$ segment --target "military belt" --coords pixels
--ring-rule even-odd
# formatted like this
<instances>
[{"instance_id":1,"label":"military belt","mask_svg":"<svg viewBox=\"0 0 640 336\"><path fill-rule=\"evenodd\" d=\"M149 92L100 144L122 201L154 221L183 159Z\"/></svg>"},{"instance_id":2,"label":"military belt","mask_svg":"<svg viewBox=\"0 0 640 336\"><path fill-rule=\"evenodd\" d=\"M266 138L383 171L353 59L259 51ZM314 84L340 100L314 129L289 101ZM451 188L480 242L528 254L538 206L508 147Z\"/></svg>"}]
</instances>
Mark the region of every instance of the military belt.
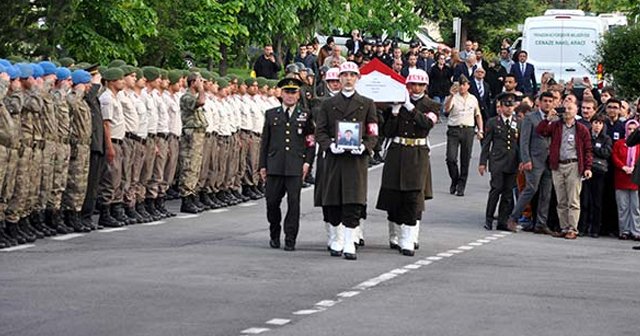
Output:
<instances>
[{"instance_id":1,"label":"military belt","mask_svg":"<svg viewBox=\"0 0 640 336\"><path fill-rule=\"evenodd\" d=\"M111 141L114 144L122 145L123 144L123 140L121 139L116 139L112 138Z\"/></svg>"},{"instance_id":2,"label":"military belt","mask_svg":"<svg viewBox=\"0 0 640 336\"><path fill-rule=\"evenodd\" d=\"M394 143L397 143L404 146L426 146L428 141L424 138L413 138L395 137L393 140Z\"/></svg>"},{"instance_id":3,"label":"military belt","mask_svg":"<svg viewBox=\"0 0 640 336\"><path fill-rule=\"evenodd\" d=\"M142 142L143 139L135 134L130 132L126 132L128 133L125 133L125 137L129 139L133 140L137 142Z\"/></svg>"},{"instance_id":4,"label":"military belt","mask_svg":"<svg viewBox=\"0 0 640 336\"><path fill-rule=\"evenodd\" d=\"M153 139L155 138L156 134L154 133L149 133L148 136L148 138Z\"/></svg>"}]
</instances>

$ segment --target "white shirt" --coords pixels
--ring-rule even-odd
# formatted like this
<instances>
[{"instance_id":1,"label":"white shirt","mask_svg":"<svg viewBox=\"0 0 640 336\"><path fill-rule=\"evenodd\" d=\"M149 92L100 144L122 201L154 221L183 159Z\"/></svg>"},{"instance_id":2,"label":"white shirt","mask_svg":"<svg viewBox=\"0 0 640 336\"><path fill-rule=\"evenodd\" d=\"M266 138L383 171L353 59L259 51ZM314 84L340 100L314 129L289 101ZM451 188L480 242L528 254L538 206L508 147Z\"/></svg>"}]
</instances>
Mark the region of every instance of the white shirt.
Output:
<instances>
[{"instance_id":1,"label":"white shirt","mask_svg":"<svg viewBox=\"0 0 640 336\"><path fill-rule=\"evenodd\" d=\"M133 91L126 89L120 91L117 95L118 99L121 103L123 110L125 125L125 132L130 133L134 133L138 130L138 126L139 120L138 113L135 107L133 99L132 100Z\"/></svg>"},{"instance_id":2,"label":"white shirt","mask_svg":"<svg viewBox=\"0 0 640 336\"><path fill-rule=\"evenodd\" d=\"M205 131L209 133L213 132L215 128L213 115L215 112L213 104L213 101L207 97L204 104L203 108L204 116L208 124L208 125Z\"/></svg>"},{"instance_id":3,"label":"white shirt","mask_svg":"<svg viewBox=\"0 0 640 336\"><path fill-rule=\"evenodd\" d=\"M153 98L151 91L147 89L142 89L142 97L145 103L147 111L148 129L148 134L156 134L158 126L158 107L156 102Z\"/></svg>"},{"instance_id":4,"label":"white shirt","mask_svg":"<svg viewBox=\"0 0 640 336\"><path fill-rule=\"evenodd\" d=\"M475 116L479 115L481 114L478 102L475 96L471 94L467 94L466 98L457 93L452 98L451 108L449 112L448 126L462 126L473 127L475 124Z\"/></svg>"},{"instance_id":5,"label":"white shirt","mask_svg":"<svg viewBox=\"0 0 640 336\"><path fill-rule=\"evenodd\" d=\"M138 115L138 129L135 131L136 135L146 139L148 135L148 120L147 109L144 101L141 95L139 95L133 90L131 96Z\"/></svg>"},{"instance_id":6,"label":"white shirt","mask_svg":"<svg viewBox=\"0 0 640 336\"><path fill-rule=\"evenodd\" d=\"M182 121L179 102L179 93L172 94L168 91L164 91L164 98L169 118L169 133L179 137L182 131Z\"/></svg>"},{"instance_id":7,"label":"white shirt","mask_svg":"<svg viewBox=\"0 0 640 336\"><path fill-rule=\"evenodd\" d=\"M153 98L156 102L158 112L158 116L157 133L169 133L169 116L167 107L164 99L161 94L158 90L154 90L152 93Z\"/></svg>"},{"instance_id":8,"label":"white shirt","mask_svg":"<svg viewBox=\"0 0 640 336\"><path fill-rule=\"evenodd\" d=\"M110 90L108 89L102 93L99 98L103 120L110 122L110 129L111 139L122 140L125 136L125 124L123 110L122 106L116 95Z\"/></svg>"}]
</instances>

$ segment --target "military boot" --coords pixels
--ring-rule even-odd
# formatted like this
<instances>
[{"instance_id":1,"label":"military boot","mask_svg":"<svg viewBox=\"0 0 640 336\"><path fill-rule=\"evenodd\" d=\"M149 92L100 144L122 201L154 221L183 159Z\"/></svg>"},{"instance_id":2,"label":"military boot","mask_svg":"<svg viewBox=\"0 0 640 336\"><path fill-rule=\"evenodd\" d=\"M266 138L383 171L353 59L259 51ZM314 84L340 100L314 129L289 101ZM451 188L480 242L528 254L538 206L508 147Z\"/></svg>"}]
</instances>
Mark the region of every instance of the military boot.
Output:
<instances>
[{"instance_id":1,"label":"military boot","mask_svg":"<svg viewBox=\"0 0 640 336\"><path fill-rule=\"evenodd\" d=\"M146 198L145 201L145 207L146 211L150 214L154 221L162 220L161 219L165 217L159 212L158 211L155 206L155 199L151 198Z\"/></svg>"},{"instance_id":2,"label":"military boot","mask_svg":"<svg viewBox=\"0 0 640 336\"><path fill-rule=\"evenodd\" d=\"M30 226L29 219L25 217L19 220L17 227L18 232L28 243L35 242L39 237L32 230ZM43 237L42 233L39 234Z\"/></svg>"},{"instance_id":3,"label":"military boot","mask_svg":"<svg viewBox=\"0 0 640 336\"><path fill-rule=\"evenodd\" d=\"M186 197L182 197L182 202L180 211L183 212L187 213L196 214L200 212L200 208L194 205L192 196L184 196Z\"/></svg>"},{"instance_id":4,"label":"military boot","mask_svg":"<svg viewBox=\"0 0 640 336\"><path fill-rule=\"evenodd\" d=\"M37 217L33 216L33 213L26 217L22 218L19 223L19 228L22 232L34 237L37 239L43 239L45 236L43 232L37 229L32 225L31 221L32 219L37 220Z\"/></svg>"},{"instance_id":5,"label":"military boot","mask_svg":"<svg viewBox=\"0 0 640 336\"><path fill-rule=\"evenodd\" d=\"M77 212L70 210L65 210L64 213L64 217L66 225L67 226L72 230L71 232L81 233L84 232L90 232L92 227L88 227L83 224Z\"/></svg>"},{"instance_id":6,"label":"military boot","mask_svg":"<svg viewBox=\"0 0 640 336\"><path fill-rule=\"evenodd\" d=\"M242 202L246 202L250 200L250 198L243 195L238 191L233 189L232 194Z\"/></svg>"},{"instance_id":7,"label":"military boot","mask_svg":"<svg viewBox=\"0 0 640 336\"><path fill-rule=\"evenodd\" d=\"M108 205L104 205L100 207L100 212L99 225L100 225L104 227L108 227L115 228L121 227L125 224L112 217L111 214L111 207Z\"/></svg>"},{"instance_id":8,"label":"military boot","mask_svg":"<svg viewBox=\"0 0 640 336\"><path fill-rule=\"evenodd\" d=\"M12 222L7 221L6 223L5 221L5 232L7 236L15 241L19 244L25 244L26 240L19 231L18 228L18 223Z\"/></svg>"},{"instance_id":9,"label":"military boot","mask_svg":"<svg viewBox=\"0 0 640 336\"><path fill-rule=\"evenodd\" d=\"M209 199L214 205L215 209L221 208L225 206L218 200L215 194L215 193L212 192L207 195L207 196Z\"/></svg>"},{"instance_id":10,"label":"military boot","mask_svg":"<svg viewBox=\"0 0 640 336\"><path fill-rule=\"evenodd\" d=\"M199 200L206 208L211 209L216 209L218 208L214 202L210 199L208 195L205 191L201 191L199 194Z\"/></svg>"},{"instance_id":11,"label":"military boot","mask_svg":"<svg viewBox=\"0 0 640 336\"><path fill-rule=\"evenodd\" d=\"M49 219L51 227L56 229L55 230L60 234L66 234L70 233L74 231L73 228L70 228L66 226L60 212L60 210L57 210L51 209L50 215L50 219Z\"/></svg>"},{"instance_id":12,"label":"military boot","mask_svg":"<svg viewBox=\"0 0 640 336\"><path fill-rule=\"evenodd\" d=\"M192 201L194 205L200 209L199 212L210 209L210 208L201 202L199 196L197 195L192 195Z\"/></svg>"},{"instance_id":13,"label":"military boot","mask_svg":"<svg viewBox=\"0 0 640 336\"><path fill-rule=\"evenodd\" d=\"M15 246L18 244L16 240L12 238L7 234L5 233L7 228L6 223L3 219L1 222L0 220L0 240L2 240L8 243L9 247L11 246Z\"/></svg>"},{"instance_id":14,"label":"military boot","mask_svg":"<svg viewBox=\"0 0 640 336\"><path fill-rule=\"evenodd\" d=\"M146 210L143 202L137 202L136 205L136 212L141 215L141 216L144 220L145 223L153 222L154 220L152 217Z\"/></svg>"},{"instance_id":15,"label":"military boot","mask_svg":"<svg viewBox=\"0 0 640 336\"><path fill-rule=\"evenodd\" d=\"M126 206L124 210L127 217L132 218L136 221L135 222L134 224L140 223L144 223L144 218L138 213L137 212L134 207Z\"/></svg>"},{"instance_id":16,"label":"military boot","mask_svg":"<svg viewBox=\"0 0 640 336\"><path fill-rule=\"evenodd\" d=\"M214 194L212 193L209 198L213 198L223 207L229 206L229 204L225 199L222 194L222 192L219 192Z\"/></svg>"},{"instance_id":17,"label":"military boot","mask_svg":"<svg viewBox=\"0 0 640 336\"><path fill-rule=\"evenodd\" d=\"M29 218L30 223L30 227L38 239L43 239L41 238L52 236L51 231L44 227L43 218L44 217L43 212L37 211L33 211Z\"/></svg>"},{"instance_id":18,"label":"military boot","mask_svg":"<svg viewBox=\"0 0 640 336\"><path fill-rule=\"evenodd\" d=\"M125 224L126 225L131 225L136 223L136 219L128 217L125 213L124 208L122 203L115 203L111 205L111 213L112 217L116 219L116 220Z\"/></svg>"},{"instance_id":19,"label":"military boot","mask_svg":"<svg viewBox=\"0 0 640 336\"><path fill-rule=\"evenodd\" d=\"M165 197L158 197L156 200L156 209L161 213L167 218L176 216L176 214L170 211L166 208L165 201Z\"/></svg>"}]
</instances>

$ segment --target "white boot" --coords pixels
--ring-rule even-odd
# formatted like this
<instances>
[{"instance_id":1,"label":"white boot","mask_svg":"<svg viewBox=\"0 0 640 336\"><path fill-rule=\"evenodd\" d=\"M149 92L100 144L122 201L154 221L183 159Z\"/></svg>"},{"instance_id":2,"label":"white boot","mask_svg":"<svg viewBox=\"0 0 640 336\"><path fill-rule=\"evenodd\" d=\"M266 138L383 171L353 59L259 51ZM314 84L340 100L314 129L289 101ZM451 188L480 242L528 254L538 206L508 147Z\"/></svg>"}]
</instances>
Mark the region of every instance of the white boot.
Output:
<instances>
[{"instance_id":1,"label":"white boot","mask_svg":"<svg viewBox=\"0 0 640 336\"><path fill-rule=\"evenodd\" d=\"M344 247L343 252L345 259L352 260L353 260L357 259L356 252L356 250L354 242L354 238L356 235L356 229L350 228L345 228L344 233Z\"/></svg>"},{"instance_id":2,"label":"white boot","mask_svg":"<svg viewBox=\"0 0 640 336\"><path fill-rule=\"evenodd\" d=\"M408 256L412 256L415 254L414 247L414 238L415 226L401 225L400 235L399 240L400 248L400 252L404 255Z\"/></svg>"},{"instance_id":3,"label":"white boot","mask_svg":"<svg viewBox=\"0 0 640 336\"><path fill-rule=\"evenodd\" d=\"M420 224L420 220L417 220L416 223L414 230L414 248L415 250L419 249L419 242Z\"/></svg>"},{"instance_id":4,"label":"white boot","mask_svg":"<svg viewBox=\"0 0 640 336\"><path fill-rule=\"evenodd\" d=\"M327 235L327 248L330 250L331 243L335 240L335 231L330 223L325 222L325 227Z\"/></svg>"},{"instance_id":5,"label":"white boot","mask_svg":"<svg viewBox=\"0 0 640 336\"><path fill-rule=\"evenodd\" d=\"M344 237L344 233L345 229L344 225L341 224L337 226L331 226L331 230L333 230L334 234L334 238L331 243L330 248L330 252L331 256L341 256L343 251L345 238Z\"/></svg>"},{"instance_id":6,"label":"white boot","mask_svg":"<svg viewBox=\"0 0 640 336\"><path fill-rule=\"evenodd\" d=\"M389 221L388 220L389 241L389 245L391 249L397 249L399 248L398 243L398 236L400 229L400 225L396 224L395 222Z\"/></svg>"}]
</instances>

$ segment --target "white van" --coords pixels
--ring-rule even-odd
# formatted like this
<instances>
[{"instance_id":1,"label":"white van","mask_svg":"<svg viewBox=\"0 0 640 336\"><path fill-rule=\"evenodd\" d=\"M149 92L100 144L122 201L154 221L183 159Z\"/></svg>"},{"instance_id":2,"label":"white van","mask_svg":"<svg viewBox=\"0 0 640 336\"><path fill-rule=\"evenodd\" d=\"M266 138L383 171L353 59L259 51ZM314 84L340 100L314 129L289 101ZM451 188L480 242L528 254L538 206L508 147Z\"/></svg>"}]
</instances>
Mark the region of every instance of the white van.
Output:
<instances>
[{"instance_id":1,"label":"white van","mask_svg":"<svg viewBox=\"0 0 640 336\"><path fill-rule=\"evenodd\" d=\"M599 17L587 16L583 13L561 12L549 12L549 15L527 18L524 25L521 49L527 51L529 56L528 61L535 66L538 81L544 72L552 72L556 81L568 82L573 78L580 78L589 77L592 83L602 84L602 66L593 67L589 60L597 55L597 44L607 30L607 23Z\"/></svg>"}]
</instances>

